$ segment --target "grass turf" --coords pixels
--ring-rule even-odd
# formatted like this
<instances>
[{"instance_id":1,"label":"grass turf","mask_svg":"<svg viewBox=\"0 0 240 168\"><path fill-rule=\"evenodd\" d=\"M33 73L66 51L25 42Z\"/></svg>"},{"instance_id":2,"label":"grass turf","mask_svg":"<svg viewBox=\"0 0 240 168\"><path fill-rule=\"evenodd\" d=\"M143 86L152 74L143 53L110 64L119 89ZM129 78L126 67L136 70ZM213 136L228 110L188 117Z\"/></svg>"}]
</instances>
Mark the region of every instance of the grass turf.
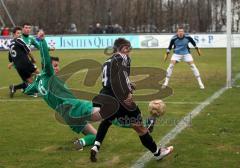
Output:
<instances>
[{"instance_id":1,"label":"grass turf","mask_svg":"<svg viewBox=\"0 0 240 168\"><path fill-rule=\"evenodd\" d=\"M120 128L112 126L109 131L101 149L98 163L93 164L89 162L89 146L81 152L74 151L70 142L73 137L83 135L77 135L71 131L68 127L57 122L54 117L54 112L39 98L34 98L28 97L19 92L15 96L13 100L8 99L8 84L21 82L15 70L7 70L7 52L0 52L0 59L0 136L0 167L111 167L130 167L146 150L141 144L136 133L129 129ZM195 166L202 167L226 167L227 164L220 163L231 163L233 166L239 163L238 155L233 153L240 152L236 133L239 132L239 125L236 121L239 114L235 111L240 107L237 101L239 90L234 88L232 91L228 91L219 101L221 105L214 104L205 109L203 113L193 121L192 127L188 129L178 136L177 139L171 142L175 147L175 151L172 155L161 162L150 161L146 167L157 167L161 166L170 167L191 167ZM152 135L157 142L185 115L197 105L193 102L200 102L204 100L217 90L225 85L226 74L225 55L225 49L203 49L203 57L194 57L201 74L206 87L203 91L199 89L196 81L189 67L185 64L181 63L175 67L173 75L171 79L170 84L174 91L173 95L163 100L167 102L167 113L156 126ZM102 50L59 50L52 53L54 55L60 57L62 68L72 62L82 59L93 59L102 64L107 57L104 55ZM132 54L132 66L145 67L159 67L166 69L169 64L164 64L162 60L163 51L155 50L134 50ZM83 84L83 79L87 71L81 71L70 78L67 82L69 87L96 93L100 90L101 86L100 77L95 85L90 87ZM144 116L148 116L147 107L147 102L138 102ZM40 56L36 50L34 54L37 59ZM235 70L240 64L234 64ZM145 93L138 90L136 94ZM184 102L181 104L177 104L173 102ZM231 125L229 120L233 121ZM149 94L146 90L145 94ZM93 124L97 127L98 124Z\"/></svg>"}]
</instances>

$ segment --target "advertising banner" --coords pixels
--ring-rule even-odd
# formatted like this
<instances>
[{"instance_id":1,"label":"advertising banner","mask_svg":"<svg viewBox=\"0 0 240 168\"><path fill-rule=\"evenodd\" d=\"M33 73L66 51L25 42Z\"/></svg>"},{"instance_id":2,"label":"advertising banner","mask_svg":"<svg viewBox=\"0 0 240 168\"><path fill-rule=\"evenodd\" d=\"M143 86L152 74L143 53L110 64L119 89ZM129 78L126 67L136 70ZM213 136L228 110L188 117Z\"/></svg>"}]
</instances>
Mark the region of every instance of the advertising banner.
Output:
<instances>
[{"instance_id":1,"label":"advertising banner","mask_svg":"<svg viewBox=\"0 0 240 168\"><path fill-rule=\"evenodd\" d=\"M116 38L122 37L128 39L131 43L133 48L137 49L154 48L167 48L171 39L174 34L168 35L160 35L151 34L147 35L77 35L73 36L73 35L46 36L46 40L49 46L58 49L104 49L112 46ZM195 41L198 47L203 48L226 48L226 40L227 39L225 34L191 34L191 36ZM0 50L7 50L10 43L11 39L10 37L0 37ZM232 41L233 47L240 47L240 34L233 34L232 37Z\"/></svg>"},{"instance_id":2,"label":"advertising banner","mask_svg":"<svg viewBox=\"0 0 240 168\"><path fill-rule=\"evenodd\" d=\"M225 34L190 34L190 35L194 40L199 48L225 48L227 43L226 39L227 39ZM140 48L167 48L173 35L140 35L139 40L140 38ZM240 47L240 34L236 34L232 35L232 46L235 47Z\"/></svg>"},{"instance_id":3,"label":"advertising banner","mask_svg":"<svg viewBox=\"0 0 240 168\"><path fill-rule=\"evenodd\" d=\"M119 35L121 36L116 35L98 36L91 35L87 36L50 36L46 37L46 39L49 45L56 48L57 49L104 49L108 47L113 46L114 41L118 38L121 37L125 38L130 41L133 48L140 48L139 43L139 36L135 35Z\"/></svg>"}]
</instances>

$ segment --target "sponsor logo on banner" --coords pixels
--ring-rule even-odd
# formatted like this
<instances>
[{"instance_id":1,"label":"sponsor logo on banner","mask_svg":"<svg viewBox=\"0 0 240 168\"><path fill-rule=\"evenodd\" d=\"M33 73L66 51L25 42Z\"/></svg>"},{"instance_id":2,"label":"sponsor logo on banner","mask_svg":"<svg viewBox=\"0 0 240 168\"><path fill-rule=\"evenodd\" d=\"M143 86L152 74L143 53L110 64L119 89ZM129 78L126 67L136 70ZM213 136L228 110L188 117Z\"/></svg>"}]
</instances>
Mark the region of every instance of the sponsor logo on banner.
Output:
<instances>
[{"instance_id":1,"label":"sponsor logo on banner","mask_svg":"<svg viewBox=\"0 0 240 168\"><path fill-rule=\"evenodd\" d=\"M121 36L111 35L109 36L62 36L60 39L60 48L65 49L105 49L106 47L113 46L114 42L117 38L121 37L125 38L131 42L133 48L139 48L138 41L139 43L138 37L137 35L127 36Z\"/></svg>"},{"instance_id":2,"label":"sponsor logo on banner","mask_svg":"<svg viewBox=\"0 0 240 168\"><path fill-rule=\"evenodd\" d=\"M10 37L4 37L0 36L0 50L8 50L10 43L12 38Z\"/></svg>"},{"instance_id":3,"label":"sponsor logo on banner","mask_svg":"<svg viewBox=\"0 0 240 168\"><path fill-rule=\"evenodd\" d=\"M157 37L150 35L146 35L148 36L142 36L140 43L142 44L140 44L141 48L158 48L159 46L159 42L158 38L155 38Z\"/></svg>"},{"instance_id":4,"label":"sponsor logo on banner","mask_svg":"<svg viewBox=\"0 0 240 168\"><path fill-rule=\"evenodd\" d=\"M174 34L162 35L156 35L152 34L150 35L101 35L97 36L93 35L81 35L83 36L78 35L74 36L70 35L62 36L64 35L54 36L46 36L46 40L49 46L49 47L53 47L57 49L104 49L108 47L112 47L114 42L117 38L121 37L125 38L131 42L133 48L137 49L140 48L167 48L170 42L170 41ZM190 34L197 44L198 47L203 48L225 48L227 43L225 34ZM0 50L7 50L10 43L11 39L10 37L0 37ZM233 47L240 47L240 34L232 34L232 41ZM191 45L188 46L192 47Z\"/></svg>"},{"instance_id":5,"label":"sponsor logo on banner","mask_svg":"<svg viewBox=\"0 0 240 168\"><path fill-rule=\"evenodd\" d=\"M225 34L190 34L190 35L194 40L199 48L225 48L227 43ZM140 48L167 48L170 42L170 41L174 34L170 35L140 35L139 40L140 38ZM232 37L232 43L234 44L233 47L240 47L239 38L240 38L240 34L233 34ZM189 44L190 47L193 47L191 46L193 45Z\"/></svg>"}]
</instances>

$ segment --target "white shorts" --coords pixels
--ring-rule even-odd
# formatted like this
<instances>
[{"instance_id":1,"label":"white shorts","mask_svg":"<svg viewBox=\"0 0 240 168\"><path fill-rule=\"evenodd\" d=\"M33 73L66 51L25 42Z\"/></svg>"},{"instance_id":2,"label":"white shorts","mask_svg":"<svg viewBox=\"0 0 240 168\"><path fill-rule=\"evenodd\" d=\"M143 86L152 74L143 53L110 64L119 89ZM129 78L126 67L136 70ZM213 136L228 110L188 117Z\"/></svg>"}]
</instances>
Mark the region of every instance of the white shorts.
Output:
<instances>
[{"instance_id":1,"label":"white shorts","mask_svg":"<svg viewBox=\"0 0 240 168\"><path fill-rule=\"evenodd\" d=\"M171 60L173 60L179 62L184 61L185 62L189 62L193 61L192 55L191 54L187 54L183 55L173 54L171 58Z\"/></svg>"}]
</instances>

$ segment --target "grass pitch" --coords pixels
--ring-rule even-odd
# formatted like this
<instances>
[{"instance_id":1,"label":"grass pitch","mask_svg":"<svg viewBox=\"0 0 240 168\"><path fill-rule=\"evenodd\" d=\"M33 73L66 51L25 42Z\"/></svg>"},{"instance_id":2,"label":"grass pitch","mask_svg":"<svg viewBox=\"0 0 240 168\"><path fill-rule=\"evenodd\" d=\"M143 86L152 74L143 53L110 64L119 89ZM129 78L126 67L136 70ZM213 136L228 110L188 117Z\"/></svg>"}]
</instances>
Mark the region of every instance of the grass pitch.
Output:
<instances>
[{"instance_id":1,"label":"grass pitch","mask_svg":"<svg viewBox=\"0 0 240 168\"><path fill-rule=\"evenodd\" d=\"M19 92L15 95L14 99L9 99L8 92L8 85L14 83L20 83L21 81L14 69L10 70L7 69L7 52L0 52L0 90L0 167L105 167L130 167L143 153L147 151L141 144L137 135L133 130L112 126L109 131L100 151L98 163L90 163L89 158L89 153L90 147L85 148L82 152L74 151L71 143L71 139L82 136L74 133L66 126L57 122L54 117L54 111L47 106L40 98L34 98L26 96ZM215 102L206 108L197 118L192 121L192 126L185 130L170 143L176 148L172 155L162 161L158 162L151 160L145 167L238 167L240 163L240 145L239 141L240 137L239 112L239 88L234 88L229 90ZM206 87L206 90L200 90L196 81L189 67L184 62L176 65L169 85L175 90L173 95L164 99L167 104L167 112L157 124L152 135L156 141L159 141L167 132L171 130L182 117L196 107L198 103L204 100L225 85L226 73L225 49L204 49L201 57L194 57L196 64L199 69ZM132 66L145 67L159 67L166 69L169 64L163 62L163 50L134 50L132 54ZM106 58L101 50L59 50L52 53L52 55L59 56L61 61L62 68L72 62L82 59L91 59L103 63ZM83 81L87 71L81 71L72 76L67 82L68 86L75 89L97 93L101 87L100 77L94 86L85 86ZM138 103L144 116L148 116L147 101ZM136 94L149 94L149 90L137 90ZM240 62L234 64L234 71L237 73ZM36 58L39 58L39 54L36 50L34 54ZM98 123L95 124L97 128Z\"/></svg>"}]
</instances>

